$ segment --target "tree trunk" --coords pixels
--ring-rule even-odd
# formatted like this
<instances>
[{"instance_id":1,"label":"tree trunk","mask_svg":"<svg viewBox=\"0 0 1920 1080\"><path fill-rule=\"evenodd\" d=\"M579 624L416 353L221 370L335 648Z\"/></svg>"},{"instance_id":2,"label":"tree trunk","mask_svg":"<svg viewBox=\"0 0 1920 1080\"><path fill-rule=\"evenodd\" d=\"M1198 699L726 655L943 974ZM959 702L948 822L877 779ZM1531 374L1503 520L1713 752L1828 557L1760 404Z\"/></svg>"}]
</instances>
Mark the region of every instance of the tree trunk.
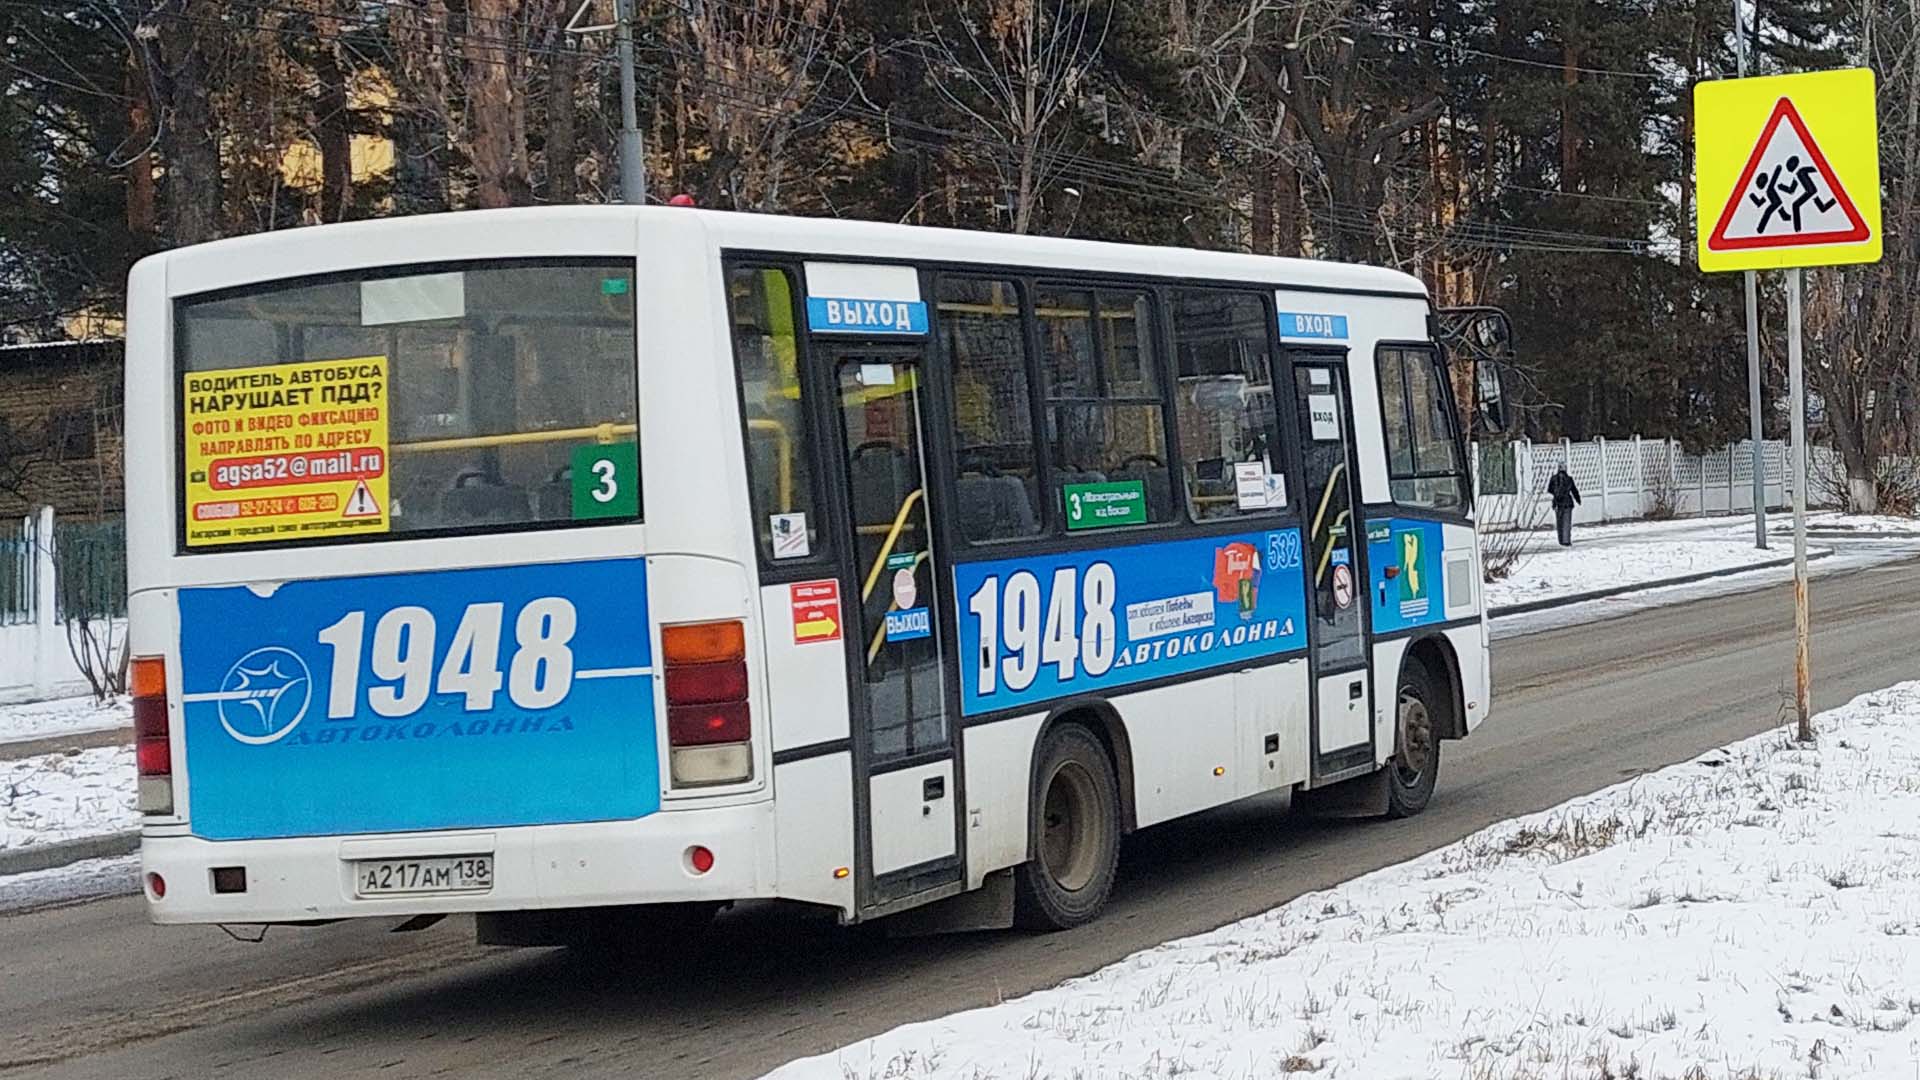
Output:
<instances>
[{"instance_id":1,"label":"tree trunk","mask_svg":"<svg viewBox=\"0 0 1920 1080\"><path fill-rule=\"evenodd\" d=\"M137 42L130 55L126 81L128 105L129 144L134 152L128 164L128 182L126 206L126 219L128 230L143 240L154 235L157 228L157 192L152 151L154 132L149 77L145 43Z\"/></svg>"},{"instance_id":2,"label":"tree trunk","mask_svg":"<svg viewBox=\"0 0 1920 1080\"><path fill-rule=\"evenodd\" d=\"M161 19L160 40L167 86L166 156L168 163L166 192L172 219L172 240L182 245L214 240L222 234L223 182L218 123L211 96L212 69L201 34L217 34L217 29L202 29L202 22L220 18L215 6L207 0L175 0L165 12L174 17Z\"/></svg>"},{"instance_id":3,"label":"tree trunk","mask_svg":"<svg viewBox=\"0 0 1920 1080\"><path fill-rule=\"evenodd\" d=\"M545 157L548 201L558 205L577 201L576 168L578 163L576 137L577 104L575 100L577 57L568 34L559 34L554 37L554 49L550 54L545 145Z\"/></svg>"},{"instance_id":4,"label":"tree trunk","mask_svg":"<svg viewBox=\"0 0 1920 1080\"><path fill-rule=\"evenodd\" d=\"M1250 187L1251 219L1250 249L1253 254L1269 255L1274 253L1274 195L1277 184L1278 161L1254 171Z\"/></svg>"},{"instance_id":5,"label":"tree trunk","mask_svg":"<svg viewBox=\"0 0 1920 1080\"><path fill-rule=\"evenodd\" d=\"M1577 190L1578 159L1582 135L1576 110L1576 87L1578 83L1578 55L1573 43L1563 43L1562 74L1563 93L1562 98L1561 156L1561 191L1570 192Z\"/></svg>"},{"instance_id":6,"label":"tree trunk","mask_svg":"<svg viewBox=\"0 0 1920 1080\"><path fill-rule=\"evenodd\" d=\"M314 102L314 125L320 149L322 179L320 217L322 222L337 222L349 218L352 198L352 132L345 71L340 63L337 38L318 49L314 69L317 86Z\"/></svg>"},{"instance_id":7,"label":"tree trunk","mask_svg":"<svg viewBox=\"0 0 1920 1080\"><path fill-rule=\"evenodd\" d=\"M511 88L505 51L493 42L501 38L511 12L512 0L472 0L469 9L473 26L486 29L477 33L469 27L467 60L472 70L469 104L471 119L470 157L475 176L477 206L484 208L498 208L513 205L514 176L513 171Z\"/></svg>"}]
</instances>

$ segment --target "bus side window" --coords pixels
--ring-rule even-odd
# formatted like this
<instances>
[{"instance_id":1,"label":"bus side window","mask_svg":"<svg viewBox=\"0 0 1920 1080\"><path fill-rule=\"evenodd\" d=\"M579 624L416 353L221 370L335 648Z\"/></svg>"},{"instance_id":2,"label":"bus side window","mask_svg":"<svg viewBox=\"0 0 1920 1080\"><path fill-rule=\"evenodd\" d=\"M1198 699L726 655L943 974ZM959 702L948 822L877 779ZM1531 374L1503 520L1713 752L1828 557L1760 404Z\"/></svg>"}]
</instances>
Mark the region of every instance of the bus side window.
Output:
<instances>
[{"instance_id":1,"label":"bus side window","mask_svg":"<svg viewBox=\"0 0 1920 1080\"><path fill-rule=\"evenodd\" d=\"M977 542L1031 536L1040 531L1036 458L1031 419L1028 358L1018 289L1010 281L944 276L937 285L940 342L952 379L954 448L958 459L956 518L966 539Z\"/></svg>"},{"instance_id":2,"label":"bus side window","mask_svg":"<svg viewBox=\"0 0 1920 1080\"><path fill-rule=\"evenodd\" d=\"M1164 401L1152 352L1154 337L1149 294L1128 290L1087 290L1041 286L1035 300L1047 414L1047 439L1055 487L1049 498L1066 516L1069 530L1093 526L1075 513L1084 512L1086 495L1097 496L1113 525L1168 521L1173 517L1172 490L1164 425Z\"/></svg>"},{"instance_id":3,"label":"bus side window","mask_svg":"<svg viewBox=\"0 0 1920 1080\"><path fill-rule=\"evenodd\" d=\"M1215 290L1184 289L1173 292L1171 305L1178 385L1175 397L1189 512L1197 522L1285 508L1289 497L1281 457L1272 443L1275 422L1267 308L1260 296ZM1262 482L1260 488L1243 488L1241 480L1254 471Z\"/></svg>"},{"instance_id":4,"label":"bus side window","mask_svg":"<svg viewBox=\"0 0 1920 1080\"><path fill-rule=\"evenodd\" d=\"M748 470L755 532L763 556L774 561L819 555L823 541L810 467L798 349L793 281L789 273L779 268L737 267L729 271L728 288L733 342L745 416ZM796 531L804 528L804 542Z\"/></svg>"}]
</instances>

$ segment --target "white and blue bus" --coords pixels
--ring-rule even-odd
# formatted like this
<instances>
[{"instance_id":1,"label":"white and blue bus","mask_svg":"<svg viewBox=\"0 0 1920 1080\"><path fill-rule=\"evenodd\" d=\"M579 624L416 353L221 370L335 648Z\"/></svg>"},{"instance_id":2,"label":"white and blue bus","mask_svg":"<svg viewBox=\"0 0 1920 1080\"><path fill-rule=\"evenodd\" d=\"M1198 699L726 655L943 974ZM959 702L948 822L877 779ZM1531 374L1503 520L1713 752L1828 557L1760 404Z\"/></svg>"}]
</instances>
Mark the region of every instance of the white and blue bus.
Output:
<instances>
[{"instance_id":1,"label":"white and blue bus","mask_svg":"<svg viewBox=\"0 0 1920 1080\"><path fill-rule=\"evenodd\" d=\"M131 273L127 368L128 540L144 881L151 918L161 923L286 923L475 912L483 941L535 942L607 910L703 911L748 898L799 901L865 921L967 895L918 917L1065 928L1096 917L1110 892L1123 833L1275 790L1339 812L1414 815L1433 795L1442 741L1467 736L1489 713L1488 639L1462 430L1427 294L1415 279L1387 269L1185 250L672 208L575 207L461 213L310 228L211 243L146 258Z\"/></svg>"}]
</instances>

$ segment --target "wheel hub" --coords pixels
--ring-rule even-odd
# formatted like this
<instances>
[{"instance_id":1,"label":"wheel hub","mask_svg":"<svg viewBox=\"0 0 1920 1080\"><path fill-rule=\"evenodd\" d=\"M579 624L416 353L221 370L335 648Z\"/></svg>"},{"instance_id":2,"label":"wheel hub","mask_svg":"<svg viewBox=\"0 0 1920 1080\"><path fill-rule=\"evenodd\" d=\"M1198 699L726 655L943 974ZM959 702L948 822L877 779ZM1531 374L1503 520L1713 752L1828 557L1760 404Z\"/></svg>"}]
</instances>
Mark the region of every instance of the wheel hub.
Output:
<instances>
[{"instance_id":1,"label":"wheel hub","mask_svg":"<svg viewBox=\"0 0 1920 1080\"><path fill-rule=\"evenodd\" d=\"M1398 698L1398 749L1395 759L1395 766L1403 785L1414 786L1419 782L1430 765L1433 746L1433 728L1432 715L1425 702L1403 689Z\"/></svg>"},{"instance_id":2,"label":"wheel hub","mask_svg":"<svg viewBox=\"0 0 1920 1080\"><path fill-rule=\"evenodd\" d=\"M1097 868L1094 831L1099 815L1094 779L1076 762L1065 762L1049 779L1045 797L1040 848L1041 862L1049 877L1063 890L1076 891L1090 884Z\"/></svg>"}]
</instances>

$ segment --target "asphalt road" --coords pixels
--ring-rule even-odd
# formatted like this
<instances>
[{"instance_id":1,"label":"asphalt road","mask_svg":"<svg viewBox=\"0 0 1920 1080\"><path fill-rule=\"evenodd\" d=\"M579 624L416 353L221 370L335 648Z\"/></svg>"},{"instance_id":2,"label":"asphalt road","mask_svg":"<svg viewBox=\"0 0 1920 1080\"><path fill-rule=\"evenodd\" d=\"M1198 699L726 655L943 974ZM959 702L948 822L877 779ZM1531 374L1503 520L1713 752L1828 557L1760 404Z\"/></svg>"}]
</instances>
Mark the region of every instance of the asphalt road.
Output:
<instances>
[{"instance_id":1,"label":"asphalt road","mask_svg":"<svg viewBox=\"0 0 1920 1080\"><path fill-rule=\"evenodd\" d=\"M560 951L480 949L456 920L410 936L359 925L272 931L260 945L231 941L215 928L150 928L136 898L118 898L0 918L0 1074L68 1077L436 1076L533 1078L554 1076L743 1077L908 1022L989 1003L1084 973L1144 947L1221 924L1454 840L1494 821L1539 809L1772 726L1789 698L1792 649L1789 589L1772 587L1496 642L1496 715L1469 741L1448 744L1438 796L1423 817L1399 823L1319 823L1288 816L1279 800L1260 800L1150 830L1131 840L1109 913L1093 927L1048 937L1001 933L902 941L810 923L784 911L742 911L724 921L699 957L663 968L576 958ZM1920 615L1920 560L1824 575L1814 589L1816 707L1920 674L1913 630Z\"/></svg>"}]
</instances>

